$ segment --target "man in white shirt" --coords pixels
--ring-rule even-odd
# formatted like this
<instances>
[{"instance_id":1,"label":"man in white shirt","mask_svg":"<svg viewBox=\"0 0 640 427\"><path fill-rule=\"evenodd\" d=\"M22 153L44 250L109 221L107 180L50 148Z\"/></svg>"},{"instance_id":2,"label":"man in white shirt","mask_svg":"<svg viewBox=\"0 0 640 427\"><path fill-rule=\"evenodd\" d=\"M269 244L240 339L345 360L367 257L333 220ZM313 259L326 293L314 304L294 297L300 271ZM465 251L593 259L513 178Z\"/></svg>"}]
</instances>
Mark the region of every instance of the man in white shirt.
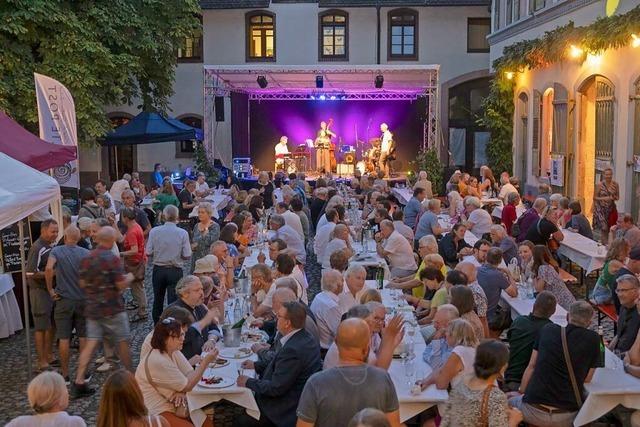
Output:
<instances>
[{"instance_id":1,"label":"man in white shirt","mask_svg":"<svg viewBox=\"0 0 640 427\"><path fill-rule=\"evenodd\" d=\"M121 195L123 191L130 188L130 182L132 178L130 174L125 173L121 179L114 182L111 187L110 192L113 202L114 200L116 212L120 213L119 212L122 206L122 202Z\"/></svg>"},{"instance_id":2,"label":"man in white shirt","mask_svg":"<svg viewBox=\"0 0 640 427\"><path fill-rule=\"evenodd\" d=\"M287 202L279 202L276 206L276 213L282 216L285 220L285 224L292 228L299 233L300 237L304 240L304 233L301 221L299 216L293 212L289 210Z\"/></svg>"},{"instance_id":3,"label":"man in white shirt","mask_svg":"<svg viewBox=\"0 0 640 427\"><path fill-rule=\"evenodd\" d=\"M508 172L503 172L500 177L501 188L498 197L502 200L505 205L507 204L507 196L512 192L518 193L517 189L510 182L510 178Z\"/></svg>"},{"instance_id":4,"label":"man in white shirt","mask_svg":"<svg viewBox=\"0 0 640 427\"><path fill-rule=\"evenodd\" d=\"M344 286L342 274L335 270L328 270L323 272L321 282L322 292L315 296L310 308L316 319L320 337L320 345L322 350L326 352L333 342L343 313L339 305L339 296L343 291Z\"/></svg>"},{"instance_id":5,"label":"man in white shirt","mask_svg":"<svg viewBox=\"0 0 640 427\"><path fill-rule=\"evenodd\" d=\"M490 232L490 229L493 224L491 216L488 212L482 209L480 200L476 197L467 197L464 201L465 208L468 213L468 218L465 224L468 230L472 232L479 239L483 238L483 235Z\"/></svg>"},{"instance_id":6,"label":"man in white shirt","mask_svg":"<svg viewBox=\"0 0 640 427\"><path fill-rule=\"evenodd\" d=\"M333 253L340 250L346 250L348 258L353 257L354 252L350 242L350 235L349 228L344 224L336 224L333 230L333 237L326 246L323 251L323 257L321 262L323 269L330 269L330 258Z\"/></svg>"},{"instance_id":7,"label":"man in white shirt","mask_svg":"<svg viewBox=\"0 0 640 427\"><path fill-rule=\"evenodd\" d=\"M303 237L301 237L299 233L289 226L285 224L285 221L282 215L275 214L270 217L269 223L271 228L275 233L275 238L281 239L286 243L289 250L302 265L306 262L306 251Z\"/></svg>"},{"instance_id":8,"label":"man in white shirt","mask_svg":"<svg viewBox=\"0 0 640 427\"><path fill-rule=\"evenodd\" d=\"M396 231L393 222L389 220L383 220L380 224L380 231L377 246L377 253L382 257L386 257L390 265L391 277L404 277L415 273L417 269L417 265L415 261L411 244L400 233Z\"/></svg>"},{"instance_id":9,"label":"man in white shirt","mask_svg":"<svg viewBox=\"0 0 640 427\"><path fill-rule=\"evenodd\" d=\"M388 178L390 169L388 157L391 151L393 142L393 134L389 130L388 126L385 122L380 125L380 129L382 133L381 142L380 160L379 161L383 168L385 174Z\"/></svg>"},{"instance_id":10,"label":"man in white shirt","mask_svg":"<svg viewBox=\"0 0 640 427\"><path fill-rule=\"evenodd\" d=\"M413 245L414 241L414 234L413 229L404 223L404 212L398 209L394 212L392 216L395 229L397 231L404 237Z\"/></svg>"},{"instance_id":11,"label":"man in white shirt","mask_svg":"<svg viewBox=\"0 0 640 427\"><path fill-rule=\"evenodd\" d=\"M318 263L322 263L323 258L325 249L327 245L331 238L331 234L339 220L339 215L335 209L329 209L326 213L328 223L320 227L318 227L316 233L314 241L314 250Z\"/></svg>"},{"instance_id":12,"label":"man in white shirt","mask_svg":"<svg viewBox=\"0 0 640 427\"><path fill-rule=\"evenodd\" d=\"M210 187L206 181L206 177L204 173L200 172L199 171L197 178L196 184L195 191L197 197L204 197L209 194Z\"/></svg>"},{"instance_id":13,"label":"man in white shirt","mask_svg":"<svg viewBox=\"0 0 640 427\"><path fill-rule=\"evenodd\" d=\"M289 154L288 145L287 147L288 137L286 136L282 136L279 141L275 148L275 160L276 170L280 169L284 169L284 155Z\"/></svg>"},{"instance_id":14,"label":"man in white shirt","mask_svg":"<svg viewBox=\"0 0 640 427\"><path fill-rule=\"evenodd\" d=\"M342 311L346 312L354 306L359 304L360 298L364 291L366 276L366 270L361 264L351 264L345 273L345 284L344 291L339 296L339 305Z\"/></svg>"}]
</instances>

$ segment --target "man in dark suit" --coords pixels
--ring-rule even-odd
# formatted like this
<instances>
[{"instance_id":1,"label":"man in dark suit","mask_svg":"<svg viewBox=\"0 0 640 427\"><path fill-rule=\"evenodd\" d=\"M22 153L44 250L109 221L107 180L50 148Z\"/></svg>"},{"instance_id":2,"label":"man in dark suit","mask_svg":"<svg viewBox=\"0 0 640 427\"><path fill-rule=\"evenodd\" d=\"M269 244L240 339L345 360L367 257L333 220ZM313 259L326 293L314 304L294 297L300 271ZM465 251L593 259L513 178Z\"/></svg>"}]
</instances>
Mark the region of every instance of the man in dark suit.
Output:
<instances>
[{"instance_id":1,"label":"man in dark suit","mask_svg":"<svg viewBox=\"0 0 640 427\"><path fill-rule=\"evenodd\" d=\"M304 306L297 301L285 302L276 313L277 317L277 329L281 336L280 340L281 346L277 351L273 359L265 366L249 362L243 365L248 368L255 368L260 379L255 379L240 375L237 380L238 386L250 388L254 393L261 414L260 421L245 414L234 419L234 426L241 427L295 427L296 421L296 410L301 393L308 378L315 373L321 370L320 348L317 340L304 330L306 318L306 312Z\"/></svg>"}]
</instances>

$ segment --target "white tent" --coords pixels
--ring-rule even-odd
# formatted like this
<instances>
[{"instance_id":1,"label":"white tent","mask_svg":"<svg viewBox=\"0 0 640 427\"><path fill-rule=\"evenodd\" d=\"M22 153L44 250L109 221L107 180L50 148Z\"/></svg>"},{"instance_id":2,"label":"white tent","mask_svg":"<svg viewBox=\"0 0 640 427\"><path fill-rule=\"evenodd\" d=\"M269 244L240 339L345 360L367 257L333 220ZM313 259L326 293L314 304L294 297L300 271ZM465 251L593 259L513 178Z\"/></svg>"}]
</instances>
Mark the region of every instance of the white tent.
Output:
<instances>
[{"instance_id":1,"label":"white tent","mask_svg":"<svg viewBox=\"0 0 640 427\"><path fill-rule=\"evenodd\" d=\"M24 219L41 208L51 205L60 206L61 197L60 188L56 180L52 177L36 170L23 163L16 160L0 152L0 230L19 221L20 239L20 247L22 266L22 274L24 309L24 320L26 336L28 369L31 374L31 358L29 320L29 303L25 270L26 257L24 253L23 236Z\"/></svg>"}]
</instances>

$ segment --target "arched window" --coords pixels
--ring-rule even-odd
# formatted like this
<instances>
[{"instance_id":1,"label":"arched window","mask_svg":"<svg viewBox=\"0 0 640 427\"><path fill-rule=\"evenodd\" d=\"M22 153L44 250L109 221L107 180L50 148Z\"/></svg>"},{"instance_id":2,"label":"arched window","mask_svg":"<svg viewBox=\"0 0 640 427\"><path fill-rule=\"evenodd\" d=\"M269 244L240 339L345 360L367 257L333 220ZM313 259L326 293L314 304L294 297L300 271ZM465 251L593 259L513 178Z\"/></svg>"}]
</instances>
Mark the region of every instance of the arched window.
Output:
<instances>
[{"instance_id":1,"label":"arched window","mask_svg":"<svg viewBox=\"0 0 640 427\"><path fill-rule=\"evenodd\" d=\"M338 10L329 10L319 14L319 60L348 60L348 13Z\"/></svg>"},{"instance_id":2,"label":"arched window","mask_svg":"<svg viewBox=\"0 0 640 427\"><path fill-rule=\"evenodd\" d=\"M176 142L176 157L192 157L195 150L195 141L191 140L185 140ZM178 119L181 122L187 125L198 129L202 129L202 118L195 116L184 116Z\"/></svg>"},{"instance_id":3,"label":"arched window","mask_svg":"<svg viewBox=\"0 0 640 427\"><path fill-rule=\"evenodd\" d=\"M411 9L396 9L389 12L388 17L388 60L418 60L418 12Z\"/></svg>"},{"instance_id":4,"label":"arched window","mask_svg":"<svg viewBox=\"0 0 640 427\"><path fill-rule=\"evenodd\" d=\"M276 57L275 19L275 14L265 11L256 11L247 13L246 18L246 39L247 43L246 50L246 57L247 61L275 61Z\"/></svg>"}]
</instances>

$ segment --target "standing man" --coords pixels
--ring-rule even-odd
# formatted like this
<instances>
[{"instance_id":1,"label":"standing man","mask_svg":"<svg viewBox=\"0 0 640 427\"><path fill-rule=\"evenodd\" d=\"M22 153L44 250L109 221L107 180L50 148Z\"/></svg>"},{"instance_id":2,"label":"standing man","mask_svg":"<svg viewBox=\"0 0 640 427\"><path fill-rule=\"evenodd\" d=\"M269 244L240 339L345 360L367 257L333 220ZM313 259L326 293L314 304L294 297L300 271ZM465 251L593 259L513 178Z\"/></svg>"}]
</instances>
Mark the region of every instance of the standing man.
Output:
<instances>
[{"instance_id":1,"label":"standing man","mask_svg":"<svg viewBox=\"0 0 640 427\"><path fill-rule=\"evenodd\" d=\"M154 299L152 311L153 320L156 324L163 310L165 294L167 294L167 303L170 304L176 300L175 285L183 276L182 266L185 261L190 260L192 253L188 233L183 229L177 227L178 215L178 208L172 205L164 207L163 214L166 224L153 228L149 234L149 238L146 247L146 254L153 259L153 266L152 281L154 292Z\"/></svg>"},{"instance_id":2,"label":"standing man","mask_svg":"<svg viewBox=\"0 0 640 427\"><path fill-rule=\"evenodd\" d=\"M116 213L116 207L114 201L114 199L108 190L107 185L105 181L100 179L96 181L96 185L95 183L94 188L97 195L102 196L106 196L110 201L110 207L104 210L108 213Z\"/></svg>"},{"instance_id":3,"label":"standing man","mask_svg":"<svg viewBox=\"0 0 640 427\"><path fill-rule=\"evenodd\" d=\"M331 139L337 135L328 129L332 121L330 120L329 124L323 121L320 124L320 130L318 131L315 143L317 155L317 168L320 173L331 173L330 150Z\"/></svg>"},{"instance_id":4,"label":"standing man","mask_svg":"<svg viewBox=\"0 0 640 427\"><path fill-rule=\"evenodd\" d=\"M96 234L97 248L82 260L79 273L80 281L80 287L84 289L86 297L85 315L87 319L87 342L79 357L78 367L75 380L71 388L72 396L76 398L91 395L96 391L85 384L85 373L90 360L98 343L104 339L113 343L118 350L119 356L127 370L131 370L132 366L129 349L129 323L122 296L123 291L127 288L132 278L131 274L125 274L121 260L110 250L116 240L116 231L111 227L105 226Z\"/></svg>"},{"instance_id":5,"label":"standing man","mask_svg":"<svg viewBox=\"0 0 640 427\"><path fill-rule=\"evenodd\" d=\"M38 357L37 370L46 370L54 360L52 348L53 336L51 317L54 302L47 290L45 275L45 270L51 250L57 239L59 228L57 222L53 219L46 219L41 224L41 233L39 238L34 242L29 251L27 259L26 272L29 289L29 300L34 321L36 353Z\"/></svg>"},{"instance_id":6,"label":"standing man","mask_svg":"<svg viewBox=\"0 0 640 427\"><path fill-rule=\"evenodd\" d=\"M82 259L88 256L90 251L77 245L81 237L80 229L72 225L64 229L64 244L53 248L48 258L45 271L45 276L48 293L55 302L54 318L56 325L56 337L59 341L58 346L62 374L67 382L69 378L69 353L71 333L74 328L79 339L80 353L84 349L86 340L85 299L84 291L79 287L79 272ZM54 288L54 274L56 279Z\"/></svg>"},{"instance_id":7,"label":"standing man","mask_svg":"<svg viewBox=\"0 0 640 427\"><path fill-rule=\"evenodd\" d=\"M389 130L388 126L385 122L380 125L380 129L382 133L381 139L380 164L381 165L385 175L388 177L390 176L390 171L389 158L392 154L395 149L393 139L393 134Z\"/></svg>"},{"instance_id":8,"label":"standing man","mask_svg":"<svg viewBox=\"0 0 640 427\"><path fill-rule=\"evenodd\" d=\"M135 219L136 223L140 226L143 232L144 237L146 238L152 228L148 217L146 213L141 209L135 206L135 200L136 202L135 194L132 190L128 189L128 190L123 191L121 196L122 202L124 208L128 208L133 210L135 214ZM118 223L118 227L121 233L125 235L127 228L121 217Z\"/></svg>"},{"instance_id":9,"label":"standing man","mask_svg":"<svg viewBox=\"0 0 640 427\"><path fill-rule=\"evenodd\" d=\"M125 173L121 179L114 182L111 187L110 191L111 197L117 214L122 207L122 201L121 196L123 191L130 189L130 183L132 179L131 174Z\"/></svg>"},{"instance_id":10,"label":"standing man","mask_svg":"<svg viewBox=\"0 0 640 427\"><path fill-rule=\"evenodd\" d=\"M125 270L133 275L133 278L130 285L132 297L137 308L138 312L131 320L135 322L146 320L148 316L147 311L147 304L144 286L144 282L146 261L144 235L141 227L136 221L136 214L134 210L130 208L123 208L120 213L120 217L126 227L123 243L124 249L120 254L124 261Z\"/></svg>"},{"instance_id":11,"label":"standing man","mask_svg":"<svg viewBox=\"0 0 640 427\"><path fill-rule=\"evenodd\" d=\"M189 220L189 216L193 209L197 204L194 200L193 194L196 188L195 182L190 180L185 180L183 188L178 195L178 199L180 204L179 209L179 218L181 221L185 221Z\"/></svg>"},{"instance_id":12,"label":"standing man","mask_svg":"<svg viewBox=\"0 0 640 427\"><path fill-rule=\"evenodd\" d=\"M157 188L161 188L162 187L164 178L162 174L162 167L161 163L157 163L154 165L153 182L154 180L153 185L157 187Z\"/></svg>"}]
</instances>

